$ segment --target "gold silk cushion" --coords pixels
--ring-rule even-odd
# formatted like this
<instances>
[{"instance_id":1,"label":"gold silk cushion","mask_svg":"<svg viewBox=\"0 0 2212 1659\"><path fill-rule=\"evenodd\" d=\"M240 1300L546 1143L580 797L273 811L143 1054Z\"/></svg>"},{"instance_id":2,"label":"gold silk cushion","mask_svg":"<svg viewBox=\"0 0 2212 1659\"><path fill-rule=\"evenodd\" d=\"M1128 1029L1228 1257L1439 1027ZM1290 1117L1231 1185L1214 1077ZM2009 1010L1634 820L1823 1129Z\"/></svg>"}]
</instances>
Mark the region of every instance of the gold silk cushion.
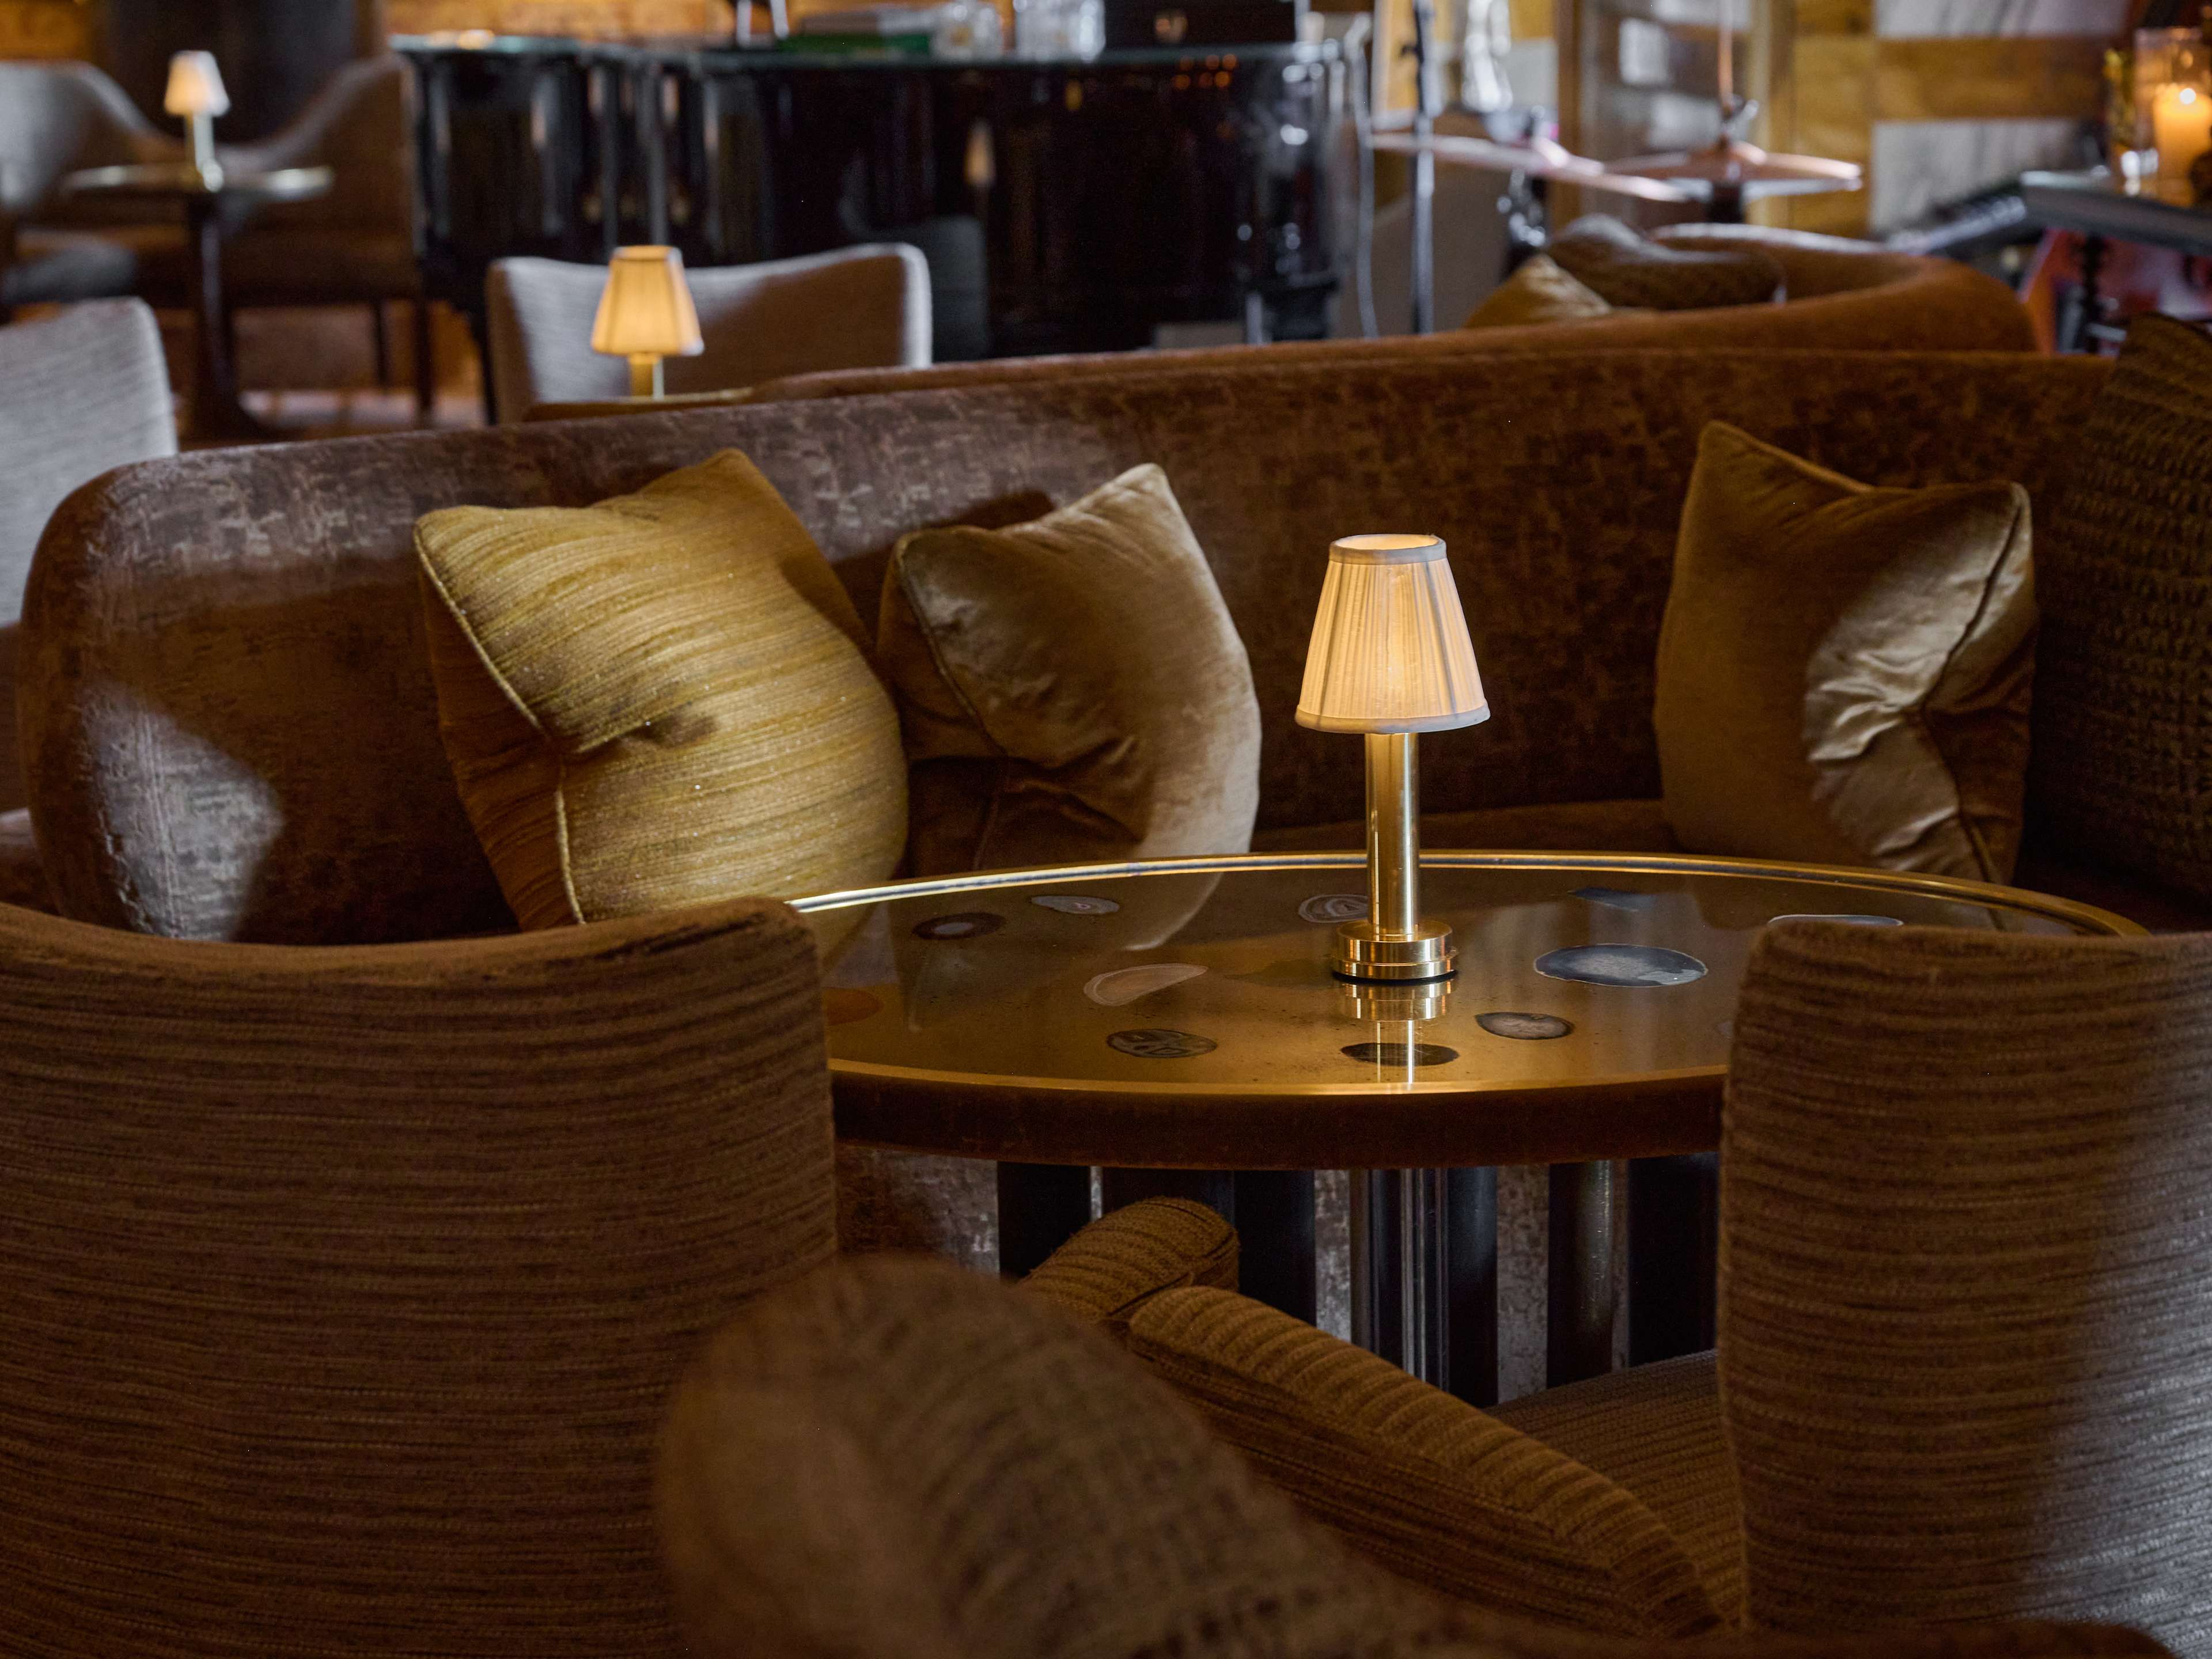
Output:
<instances>
[{"instance_id":1,"label":"gold silk cushion","mask_svg":"<svg viewBox=\"0 0 2212 1659\"><path fill-rule=\"evenodd\" d=\"M1468 317L1462 326L1470 329L1522 325L1579 320L1611 314L1615 308L1595 291L1569 274L1546 254L1535 254L1525 261Z\"/></svg>"},{"instance_id":2,"label":"gold silk cushion","mask_svg":"<svg viewBox=\"0 0 2212 1659\"><path fill-rule=\"evenodd\" d=\"M1911 871L1996 881L2010 878L2020 841L2035 622L2027 494L2012 483L1873 489L1803 461L1719 422L1705 428L1680 526L1673 581L1661 633L1655 714L1665 809L1674 835L1686 851Z\"/></svg>"},{"instance_id":3,"label":"gold silk cushion","mask_svg":"<svg viewBox=\"0 0 2212 1659\"><path fill-rule=\"evenodd\" d=\"M1202 552L1159 466L1141 465L1047 517L1000 531L959 527L914 532L896 544L883 591L878 640L880 665L899 696L912 774L911 866L916 873L1247 851L1257 808L1261 720L1248 659Z\"/></svg>"},{"instance_id":4,"label":"gold silk cushion","mask_svg":"<svg viewBox=\"0 0 2212 1659\"><path fill-rule=\"evenodd\" d=\"M1645 236L1621 221L1606 215L1588 215L1575 221L1552 238L1546 250L1553 261L1613 307L1669 310L1701 309L1768 302L1779 297L1785 281L1780 264L1761 249L1696 250L1671 247Z\"/></svg>"},{"instance_id":5,"label":"gold silk cushion","mask_svg":"<svg viewBox=\"0 0 2212 1659\"><path fill-rule=\"evenodd\" d=\"M893 873L905 838L905 776L895 709L865 657L860 624L848 599L803 526L746 457L731 451L586 509L458 507L426 515L416 529L441 736L467 812L517 918L528 928L586 921L749 893L787 898L874 883Z\"/></svg>"}]
</instances>

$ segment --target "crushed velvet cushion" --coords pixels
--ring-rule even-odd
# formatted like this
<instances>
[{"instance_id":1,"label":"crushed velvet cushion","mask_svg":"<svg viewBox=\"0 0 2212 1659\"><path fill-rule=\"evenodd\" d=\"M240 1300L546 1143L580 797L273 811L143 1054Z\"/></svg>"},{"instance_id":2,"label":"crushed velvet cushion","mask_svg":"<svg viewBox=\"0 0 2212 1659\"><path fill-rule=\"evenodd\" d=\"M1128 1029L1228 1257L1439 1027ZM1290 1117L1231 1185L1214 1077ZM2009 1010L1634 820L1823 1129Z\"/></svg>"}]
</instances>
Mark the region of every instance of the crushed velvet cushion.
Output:
<instances>
[{"instance_id":1,"label":"crushed velvet cushion","mask_svg":"<svg viewBox=\"0 0 2212 1659\"><path fill-rule=\"evenodd\" d=\"M2009 878L2020 843L2035 610L2029 564L2029 498L2016 483L1948 484L1916 490L1862 486L1717 422L1705 428L1692 475L1660 640L1655 716L1667 820L1686 850L1828 864L1865 865L1997 881Z\"/></svg>"},{"instance_id":2,"label":"crushed velvet cushion","mask_svg":"<svg viewBox=\"0 0 2212 1659\"><path fill-rule=\"evenodd\" d=\"M893 872L905 836L904 773L894 710L864 656L859 620L812 539L749 460L732 450L588 509L457 507L427 515L416 529L441 732L467 811L517 917L526 928L588 921L754 892L785 897L872 884Z\"/></svg>"},{"instance_id":3,"label":"crushed velvet cushion","mask_svg":"<svg viewBox=\"0 0 2212 1659\"><path fill-rule=\"evenodd\" d=\"M1615 309L1591 289L1577 280L1546 255L1537 254L1528 259L1478 306L1462 325L1468 330L1578 320L1610 314Z\"/></svg>"},{"instance_id":4,"label":"crushed velvet cushion","mask_svg":"<svg viewBox=\"0 0 2212 1659\"><path fill-rule=\"evenodd\" d=\"M1248 657L1204 556L1159 466L1144 465L1045 517L1000 532L963 527L915 532L899 541L884 583L878 643L882 667L899 696L913 777L911 863L916 873L1245 851L1257 809L1261 718Z\"/></svg>"},{"instance_id":5,"label":"crushed velvet cushion","mask_svg":"<svg viewBox=\"0 0 2212 1659\"><path fill-rule=\"evenodd\" d=\"M2060 848L2212 902L2212 342L2194 326L2155 315L2138 320L2074 446L2075 458L2038 556L2037 585L2043 612L2031 795L2045 834Z\"/></svg>"},{"instance_id":6,"label":"crushed velvet cushion","mask_svg":"<svg viewBox=\"0 0 2212 1659\"><path fill-rule=\"evenodd\" d=\"M1613 307L1675 311L1757 304L1776 300L1784 286L1783 269L1771 256L1755 247L1693 250L1671 247L1646 237L1620 220L1603 215L1589 215L1577 220L1551 239L1547 252L1555 264Z\"/></svg>"}]
</instances>

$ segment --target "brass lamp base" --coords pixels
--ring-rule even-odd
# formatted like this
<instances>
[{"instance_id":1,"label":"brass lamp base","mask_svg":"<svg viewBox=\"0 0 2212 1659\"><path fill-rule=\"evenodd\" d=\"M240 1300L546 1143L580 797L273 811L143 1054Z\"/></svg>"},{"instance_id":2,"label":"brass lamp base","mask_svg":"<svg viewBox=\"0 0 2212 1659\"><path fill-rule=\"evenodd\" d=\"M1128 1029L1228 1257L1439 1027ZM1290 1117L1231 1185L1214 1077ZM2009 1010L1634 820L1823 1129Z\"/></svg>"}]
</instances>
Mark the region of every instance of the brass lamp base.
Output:
<instances>
[{"instance_id":1,"label":"brass lamp base","mask_svg":"<svg viewBox=\"0 0 2212 1659\"><path fill-rule=\"evenodd\" d=\"M1391 982L1339 980L1345 1011L1352 1019L1369 1024L1408 1025L1425 1023L1441 1017L1448 1007L1456 981L1450 977L1423 981Z\"/></svg>"},{"instance_id":2,"label":"brass lamp base","mask_svg":"<svg viewBox=\"0 0 2212 1659\"><path fill-rule=\"evenodd\" d=\"M1451 928L1424 921L1409 931L1382 933L1370 921L1344 922L1337 931L1337 949L1329 963L1334 973L1346 980L1390 982L1429 981L1449 978L1456 972L1456 951Z\"/></svg>"}]
</instances>

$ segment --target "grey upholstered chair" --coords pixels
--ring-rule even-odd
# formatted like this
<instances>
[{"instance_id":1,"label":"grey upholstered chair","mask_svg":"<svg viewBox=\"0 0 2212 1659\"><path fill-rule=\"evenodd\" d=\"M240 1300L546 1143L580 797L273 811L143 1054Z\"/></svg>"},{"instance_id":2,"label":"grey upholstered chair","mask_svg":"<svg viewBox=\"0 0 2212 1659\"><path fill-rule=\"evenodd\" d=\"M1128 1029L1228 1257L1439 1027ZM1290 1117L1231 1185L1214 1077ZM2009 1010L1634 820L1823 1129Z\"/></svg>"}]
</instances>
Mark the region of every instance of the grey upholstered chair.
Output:
<instances>
[{"instance_id":1,"label":"grey upholstered chair","mask_svg":"<svg viewBox=\"0 0 2212 1659\"><path fill-rule=\"evenodd\" d=\"M1412 1579L1458 1593L1517 1557L1531 1590L1561 1581L1558 1552L1480 1502L1500 1480L1635 1570L1642 1605L1663 1610L1661 1534L1725 1624L1804 1634L2028 1617L2111 1621L2146 1628L2183 1656L2212 1654L2212 934L2093 940L1801 922L1768 930L1756 947L1739 1005L1723 1142L1721 1329L1718 1352L1600 1377L1480 1413L1271 1310L1218 1291L1177 1291L1148 1303L1129 1322L1129 1346L1313 1514ZM1584 1469L1582 1486L1530 1458L1534 1441ZM1589 1629L1619 1628L1559 1599L1547 1611Z\"/></svg>"},{"instance_id":2,"label":"grey upholstered chair","mask_svg":"<svg viewBox=\"0 0 2212 1659\"><path fill-rule=\"evenodd\" d=\"M1660 1659L1701 1654L1714 1659L1995 1659L2001 1655L2157 1654L2157 1644L2125 1631L2049 1625L1911 1632L1813 1641L1771 1634L1679 1642L1599 1637L1449 1601L1386 1572L1308 1520L1103 1335L1035 1296L939 1265L880 1259L845 1264L764 1297L726 1328L678 1389L660 1444L657 1508L679 1614L697 1659L834 1654L847 1659L1118 1659L1170 1654L1202 1659Z\"/></svg>"},{"instance_id":3,"label":"grey upholstered chair","mask_svg":"<svg viewBox=\"0 0 2212 1659\"><path fill-rule=\"evenodd\" d=\"M48 317L0 328L0 838L29 833L20 811L24 798L15 733L14 678L17 628L28 570L41 532L54 508L73 489L118 465L177 453L173 407L158 330L151 310L137 300L88 301ZM0 890L0 902L21 902L24 896Z\"/></svg>"},{"instance_id":4,"label":"grey upholstered chair","mask_svg":"<svg viewBox=\"0 0 2212 1659\"><path fill-rule=\"evenodd\" d=\"M666 361L666 380L671 393L720 391L815 370L873 367L923 367L931 362L931 300L927 263L919 251L902 244L869 244L798 258L687 271L704 342L702 355ZM535 258L511 258L495 263L486 283L492 381L499 420L519 422L534 404L618 399L629 392L626 360L592 352L589 340L605 276L604 267Z\"/></svg>"},{"instance_id":5,"label":"grey upholstered chair","mask_svg":"<svg viewBox=\"0 0 2212 1659\"><path fill-rule=\"evenodd\" d=\"M651 1448L666 1393L703 1338L757 1293L829 1262L836 1249L831 1123L815 951L809 932L781 905L749 900L579 928L431 945L313 948L233 945L148 938L0 907L0 1650L64 1659L384 1656L676 1659L682 1651L653 1543Z\"/></svg>"},{"instance_id":6,"label":"grey upholstered chair","mask_svg":"<svg viewBox=\"0 0 2212 1659\"><path fill-rule=\"evenodd\" d=\"M116 82L89 64L0 62L0 321L16 305L125 295L137 291L142 259L155 252L174 264L183 257L182 230L172 224L31 228L28 224L55 209L61 179L71 170L106 165L179 160L185 153L181 141L153 127ZM71 218L89 221L103 216L99 208L71 208Z\"/></svg>"}]
</instances>

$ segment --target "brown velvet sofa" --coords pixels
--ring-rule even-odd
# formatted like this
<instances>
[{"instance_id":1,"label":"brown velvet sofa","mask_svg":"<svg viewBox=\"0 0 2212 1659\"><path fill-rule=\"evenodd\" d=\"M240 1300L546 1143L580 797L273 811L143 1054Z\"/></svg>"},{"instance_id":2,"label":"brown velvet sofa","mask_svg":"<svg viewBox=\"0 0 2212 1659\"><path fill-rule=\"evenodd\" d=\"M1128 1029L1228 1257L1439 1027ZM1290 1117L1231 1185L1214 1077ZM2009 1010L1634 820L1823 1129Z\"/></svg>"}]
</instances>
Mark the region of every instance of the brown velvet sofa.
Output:
<instances>
[{"instance_id":1,"label":"brown velvet sofa","mask_svg":"<svg viewBox=\"0 0 2212 1659\"><path fill-rule=\"evenodd\" d=\"M943 364L925 368L842 370L791 376L725 392L692 393L669 401L684 407L915 390L1190 370L1243 362L1362 372L1371 363L1504 352L1646 349L2032 351L2036 343L2026 312L2005 285L1953 261L1900 253L1871 244L1801 232L1745 226L1695 225L1661 230L1657 237L1670 246L1695 249L1754 246L1768 252L1784 268L1786 298L1782 303L1674 312L1638 312L1577 322L1443 331L1428 337L1346 339L1130 354L1069 356ZM652 405L613 400L538 404L526 418L554 420L635 413Z\"/></svg>"}]
</instances>

